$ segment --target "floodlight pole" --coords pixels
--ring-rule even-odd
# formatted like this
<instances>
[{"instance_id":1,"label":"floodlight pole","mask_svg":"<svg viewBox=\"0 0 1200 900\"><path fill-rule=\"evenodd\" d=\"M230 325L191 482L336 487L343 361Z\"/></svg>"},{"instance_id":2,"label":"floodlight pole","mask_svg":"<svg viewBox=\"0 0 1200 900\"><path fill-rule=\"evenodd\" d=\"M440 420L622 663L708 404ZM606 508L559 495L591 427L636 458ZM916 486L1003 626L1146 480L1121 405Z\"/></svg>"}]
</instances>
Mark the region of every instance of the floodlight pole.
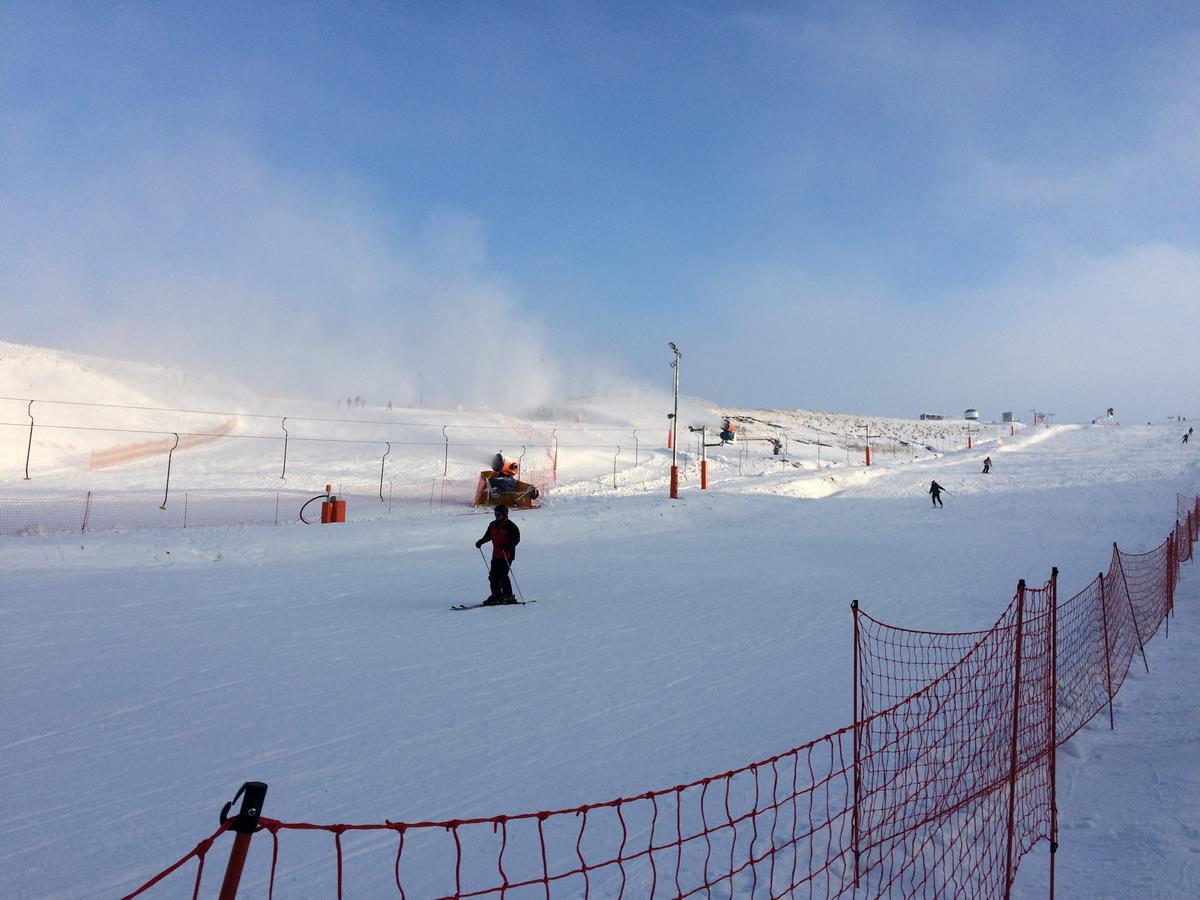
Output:
<instances>
[{"instance_id":1,"label":"floodlight pole","mask_svg":"<svg viewBox=\"0 0 1200 900\"><path fill-rule=\"evenodd\" d=\"M674 371L673 382L673 391L674 401L673 412L671 416L672 456L672 461L670 473L670 499L678 499L677 433L678 415L678 402L680 378L679 370L681 354L674 342L668 342L667 346L674 354L674 359L670 364Z\"/></svg>"}]
</instances>

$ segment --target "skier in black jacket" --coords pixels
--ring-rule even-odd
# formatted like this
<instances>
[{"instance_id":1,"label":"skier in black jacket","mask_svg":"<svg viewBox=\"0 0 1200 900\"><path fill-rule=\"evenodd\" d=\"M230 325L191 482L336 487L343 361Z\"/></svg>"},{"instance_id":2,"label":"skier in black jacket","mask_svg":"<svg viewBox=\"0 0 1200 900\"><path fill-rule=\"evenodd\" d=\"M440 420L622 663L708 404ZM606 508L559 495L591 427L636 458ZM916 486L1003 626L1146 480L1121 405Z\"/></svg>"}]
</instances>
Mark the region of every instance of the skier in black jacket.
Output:
<instances>
[{"instance_id":1,"label":"skier in black jacket","mask_svg":"<svg viewBox=\"0 0 1200 900\"><path fill-rule=\"evenodd\" d=\"M520 530L508 517L508 509L506 505L500 504L494 508L495 518L488 526L482 538L476 542L475 546L481 549L484 543L491 542L493 546L489 575L490 594L483 605L493 605L516 602L509 576L510 565L515 558L515 549L520 540Z\"/></svg>"},{"instance_id":2,"label":"skier in black jacket","mask_svg":"<svg viewBox=\"0 0 1200 900\"><path fill-rule=\"evenodd\" d=\"M934 480L931 483L929 490L931 497L933 506L938 507L942 507L943 505L940 495L945 489Z\"/></svg>"}]
</instances>

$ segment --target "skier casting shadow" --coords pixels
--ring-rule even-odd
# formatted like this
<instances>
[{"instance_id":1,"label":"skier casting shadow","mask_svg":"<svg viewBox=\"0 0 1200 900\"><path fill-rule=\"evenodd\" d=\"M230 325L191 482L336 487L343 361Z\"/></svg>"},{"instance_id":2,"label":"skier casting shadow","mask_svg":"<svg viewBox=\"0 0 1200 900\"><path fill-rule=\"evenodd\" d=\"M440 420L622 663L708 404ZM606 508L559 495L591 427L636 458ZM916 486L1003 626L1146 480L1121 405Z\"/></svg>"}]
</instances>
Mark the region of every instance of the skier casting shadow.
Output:
<instances>
[{"instance_id":1,"label":"skier casting shadow","mask_svg":"<svg viewBox=\"0 0 1200 900\"><path fill-rule=\"evenodd\" d=\"M992 463L990 456L984 458L983 467L982 474L989 474Z\"/></svg>"},{"instance_id":2,"label":"skier casting shadow","mask_svg":"<svg viewBox=\"0 0 1200 900\"><path fill-rule=\"evenodd\" d=\"M946 490L934 480L931 483L929 490L929 494L931 495L932 505L935 507L944 507L941 498L941 493Z\"/></svg>"},{"instance_id":3,"label":"skier casting shadow","mask_svg":"<svg viewBox=\"0 0 1200 900\"><path fill-rule=\"evenodd\" d=\"M493 547L489 576L490 593L483 605L492 605L516 603L509 575L511 564L515 557L515 549L520 540L520 530L508 517L508 507L501 503L494 508L495 518L488 526L482 538L476 542L475 547L482 549L482 544L491 542Z\"/></svg>"}]
</instances>

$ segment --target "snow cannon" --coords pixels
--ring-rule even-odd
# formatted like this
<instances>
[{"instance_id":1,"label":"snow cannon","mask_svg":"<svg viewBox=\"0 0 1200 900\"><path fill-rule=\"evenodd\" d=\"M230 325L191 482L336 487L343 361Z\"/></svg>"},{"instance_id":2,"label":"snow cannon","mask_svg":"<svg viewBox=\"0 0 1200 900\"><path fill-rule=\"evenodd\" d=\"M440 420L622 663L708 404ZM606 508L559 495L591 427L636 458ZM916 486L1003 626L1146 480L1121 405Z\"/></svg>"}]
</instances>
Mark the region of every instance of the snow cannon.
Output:
<instances>
[{"instance_id":1,"label":"snow cannon","mask_svg":"<svg viewBox=\"0 0 1200 900\"><path fill-rule=\"evenodd\" d=\"M736 443L736 425L731 418L727 417L723 419L719 436L722 443Z\"/></svg>"},{"instance_id":2,"label":"snow cannon","mask_svg":"<svg viewBox=\"0 0 1200 900\"><path fill-rule=\"evenodd\" d=\"M491 507L502 504L511 508L530 509L535 508L534 502L540 498L540 492L536 486L519 480L513 475L494 470L481 470L473 502L474 507L486 506Z\"/></svg>"}]
</instances>

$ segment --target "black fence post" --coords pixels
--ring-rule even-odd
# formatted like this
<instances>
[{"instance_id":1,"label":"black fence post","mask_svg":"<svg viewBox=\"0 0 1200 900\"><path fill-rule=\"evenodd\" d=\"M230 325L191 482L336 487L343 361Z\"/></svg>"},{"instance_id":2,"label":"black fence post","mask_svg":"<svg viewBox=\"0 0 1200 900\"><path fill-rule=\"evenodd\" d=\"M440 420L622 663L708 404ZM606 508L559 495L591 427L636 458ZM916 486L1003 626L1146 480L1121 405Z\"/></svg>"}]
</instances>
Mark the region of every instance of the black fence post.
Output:
<instances>
[{"instance_id":1,"label":"black fence post","mask_svg":"<svg viewBox=\"0 0 1200 900\"><path fill-rule=\"evenodd\" d=\"M169 484L172 460L174 449L178 448L179 440L179 434L174 432L175 442L168 454L168 465L163 503L160 507L161 510L165 510L169 493Z\"/></svg>"},{"instance_id":2,"label":"black fence post","mask_svg":"<svg viewBox=\"0 0 1200 900\"><path fill-rule=\"evenodd\" d=\"M34 419L31 412L32 405L35 400L30 400L27 407L27 414L30 419L30 426L29 437L27 445L27 455L25 463L25 473L24 480L31 480L29 474L29 463L31 452L31 448L34 425Z\"/></svg>"},{"instance_id":3,"label":"black fence post","mask_svg":"<svg viewBox=\"0 0 1200 900\"><path fill-rule=\"evenodd\" d=\"M379 494L381 502L384 502L383 491L384 476L385 470L386 459L390 452L390 442L386 442L386 449L385 453L381 459L381 468Z\"/></svg>"}]
</instances>

